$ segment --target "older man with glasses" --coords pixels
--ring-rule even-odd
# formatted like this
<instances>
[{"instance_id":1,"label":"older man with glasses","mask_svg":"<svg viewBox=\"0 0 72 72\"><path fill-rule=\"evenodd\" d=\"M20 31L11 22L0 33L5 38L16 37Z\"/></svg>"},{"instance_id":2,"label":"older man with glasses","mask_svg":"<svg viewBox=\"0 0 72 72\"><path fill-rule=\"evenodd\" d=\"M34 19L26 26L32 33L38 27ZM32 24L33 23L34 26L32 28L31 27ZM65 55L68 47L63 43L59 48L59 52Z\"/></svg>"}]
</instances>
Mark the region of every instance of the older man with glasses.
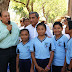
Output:
<instances>
[{"instance_id":1,"label":"older man with glasses","mask_svg":"<svg viewBox=\"0 0 72 72\"><path fill-rule=\"evenodd\" d=\"M20 25L19 29L22 30L20 29L24 29L24 22L25 18L24 17L20 19Z\"/></svg>"}]
</instances>

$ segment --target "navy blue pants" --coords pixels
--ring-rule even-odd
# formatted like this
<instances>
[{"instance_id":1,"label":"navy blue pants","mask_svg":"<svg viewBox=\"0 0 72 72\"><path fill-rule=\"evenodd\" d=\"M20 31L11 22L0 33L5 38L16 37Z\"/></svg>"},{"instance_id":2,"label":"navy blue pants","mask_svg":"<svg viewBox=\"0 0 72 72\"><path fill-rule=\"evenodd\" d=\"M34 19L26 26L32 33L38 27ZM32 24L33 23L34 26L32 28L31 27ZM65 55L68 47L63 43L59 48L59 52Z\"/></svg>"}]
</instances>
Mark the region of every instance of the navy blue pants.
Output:
<instances>
[{"instance_id":1,"label":"navy blue pants","mask_svg":"<svg viewBox=\"0 0 72 72\"><path fill-rule=\"evenodd\" d=\"M7 72L8 63L9 63L10 71L11 72L16 72L16 46L11 46L13 47L10 47L6 49L4 49L0 48L0 72Z\"/></svg>"},{"instance_id":2,"label":"navy blue pants","mask_svg":"<svg viewBox=\"0 0 72 72\"><path fill-rule=\"evenodd\" d=\"M45 59L36 59L36 61L38 65L39 66L43 68L44 70L45 68L48 64L49 62L49 58ZM35 67L35 71L38 72L36 68ZM49 70L49 72L50 72L50 71Z\"/></svg>"},{"instance_id":3,"label":"navy blue pants","mask_svg":"<svg viewBox=\"0 0 72 72\"><path fill-rule=\"evenodd\" d=\"M61 72L61 70L63 66L56 66L52 65L52 72Z\"/></svg>"},{"instance_id":4,"label":"navy blue pants","mask_svg":"<svg viewBox=\"0 0 72 72\"><path fill-rule=\"evenodd\" d=\"M20 59L19 62L19 72L30 72L31 64L31 60L29 59Z\"/></svg>"}]
</instances>

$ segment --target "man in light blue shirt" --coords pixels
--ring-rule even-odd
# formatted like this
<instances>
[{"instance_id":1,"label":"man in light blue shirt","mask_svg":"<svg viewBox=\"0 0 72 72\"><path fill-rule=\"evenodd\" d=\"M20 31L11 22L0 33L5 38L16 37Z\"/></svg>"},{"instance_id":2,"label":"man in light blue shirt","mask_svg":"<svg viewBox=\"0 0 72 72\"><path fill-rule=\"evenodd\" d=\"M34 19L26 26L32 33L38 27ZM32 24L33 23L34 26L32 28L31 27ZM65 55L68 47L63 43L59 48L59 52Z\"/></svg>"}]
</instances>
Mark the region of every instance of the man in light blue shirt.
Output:
<instances>
[{"instance_id":1,"label":"man in light blue shirt","mask_svg":"<svg viewBox=\"0 0 72 72\"><path fill-rule=\"evenodd\" d=\"M16 72L16 46L18 43L19 34L19 30L16 24L15 23L10 21L10 16L9 12L5 11L4 10L1 14L1 18L2 20L0 22L0 72L7 72L7 66L9 61L10 68L10 72Z\"/></svg>"}]
</instances>

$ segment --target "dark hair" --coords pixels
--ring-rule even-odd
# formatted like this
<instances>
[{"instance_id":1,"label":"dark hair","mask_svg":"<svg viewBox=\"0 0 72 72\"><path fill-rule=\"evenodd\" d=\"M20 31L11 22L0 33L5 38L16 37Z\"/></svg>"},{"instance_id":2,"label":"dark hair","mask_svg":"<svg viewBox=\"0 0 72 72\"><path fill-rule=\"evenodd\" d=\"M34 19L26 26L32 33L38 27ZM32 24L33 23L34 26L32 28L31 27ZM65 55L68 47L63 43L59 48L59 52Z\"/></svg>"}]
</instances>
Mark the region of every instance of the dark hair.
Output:
<instances>
[{"instance_id":1,"label":"dark hair","mask_svg":"<svg viewBox=\"0 0 72 72\"><path fill-rule=\"evenodd\" d=\"M42 22L43 23L39 23L36 27L36 31L38 27L39 26L41 25L45 27L45 31L46 29L46 25Z\"/></svg>"},{"instance_id":2,"label":"dark hair","mask_svg":"<svg viewBox=\"0 0 72 72\"><path fill-rule=\"evenodd\" d=\"M41 23L45 23L45 21L41 21Z\"/></svg>"},{"instance_id":3,"label":"dark hair","mask_svg":"<svg viewBox=\"0 0 72 72\"><path fill-rule=\"evenodd\" d=\"M24 22L25 20L29 20L29 18L25 18Z\"/></svg>"},{"instance_id":4,"label":"dark hair","mask_svg":"<svg viewBox=\"0 0 72 72\"><path fill-rule=\"evenodd\" d=\"M71 30L72 28L72 21L70 21L68 22L69 30Z\"/></svg>"},{"instance_id":5,"label":"dark hair","mask_svg":"<svg viewBox=\"0 0 72 72\"><path fill-rule=\"evenodd\" d=\"M27 31L29 35L29 30L27 29L24 29L20 30L20 35L22 31Z\"/></svg>"},{"instance_id":6,"label":"dark hair","mask_svg":"<svg viewBox=\"0 0 72 72\"><path fill-rule=\"evenodd\" d=\"M30 12L29 15L31 14L35 14L35 15L38 19L39 15L37 12L36 12Z\"/></svg>"},{"instance_id":7,"label":"dark hair","mask_svg":"<svg viewBox=\"0 0 72 72\"><path fill-rule=\"evenodd\" d=\"M55 25L59 25L62 29L62 23L58 22L55 22L53 25L53 29Z\"/></svg>"},{"instance_id":8,"label":"dark hair","mask_svg":"<svg viewBox=\"0 0 72 72\"><path fill-rule=\"evenodd\" d=\"M66 19L68 20L66 21L71 21L71 17Z\"/></svg>"},{"instance_id":9,"label":"dark hair","mask_svg":"<svg viewBox=\"0 0 72 72\"><path fill-rule=\"evenodd\" d=\"M23 16L23 19L22 17L24 23L25 19Z\"/></svg>"},{"instance_id":10,"label":"dark hair","mask_svg":"<svg viewBox=\"0 0 72 72\"><path fill-rule=\"evenodd\" d=\"M20 19L20 23L21 22L24 22L25 18L24 17ZM22 20L23 18L23 21Z\"/></svg>"},{"instance_id":11,"label":"dark hair","mask_svg":"<svg viewBox=\"0 0 72 72\"><path fill-rule=\"evenodd\" d=\"M67 21L71 21L71 17L65 17Z\"/></svg>"}]
</instances>

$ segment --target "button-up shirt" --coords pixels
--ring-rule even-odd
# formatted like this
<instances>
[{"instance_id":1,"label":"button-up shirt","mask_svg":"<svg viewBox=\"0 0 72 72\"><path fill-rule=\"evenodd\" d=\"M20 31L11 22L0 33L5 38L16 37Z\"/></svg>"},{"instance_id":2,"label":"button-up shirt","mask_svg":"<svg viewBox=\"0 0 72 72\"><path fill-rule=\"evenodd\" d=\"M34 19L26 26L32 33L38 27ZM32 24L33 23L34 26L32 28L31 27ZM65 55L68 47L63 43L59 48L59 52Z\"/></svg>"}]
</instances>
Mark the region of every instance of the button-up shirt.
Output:
<instances>
[{"instance_id":1,"label":"button-up shirt","mask_svg":"<svg viewBox=\"0 0 72 72\"><path fill-rule=\"evenodd\" d=\"M4 48L3 49L13 46L17 45L19 41L19 29L17 25L18 24L16 24L13 22L11 22L12 27L11 34L10 34L9 30L8 30L6 25L4 23L3 24L1 20L0 22L0 48Z\"/></svg>"}]
</instances>

